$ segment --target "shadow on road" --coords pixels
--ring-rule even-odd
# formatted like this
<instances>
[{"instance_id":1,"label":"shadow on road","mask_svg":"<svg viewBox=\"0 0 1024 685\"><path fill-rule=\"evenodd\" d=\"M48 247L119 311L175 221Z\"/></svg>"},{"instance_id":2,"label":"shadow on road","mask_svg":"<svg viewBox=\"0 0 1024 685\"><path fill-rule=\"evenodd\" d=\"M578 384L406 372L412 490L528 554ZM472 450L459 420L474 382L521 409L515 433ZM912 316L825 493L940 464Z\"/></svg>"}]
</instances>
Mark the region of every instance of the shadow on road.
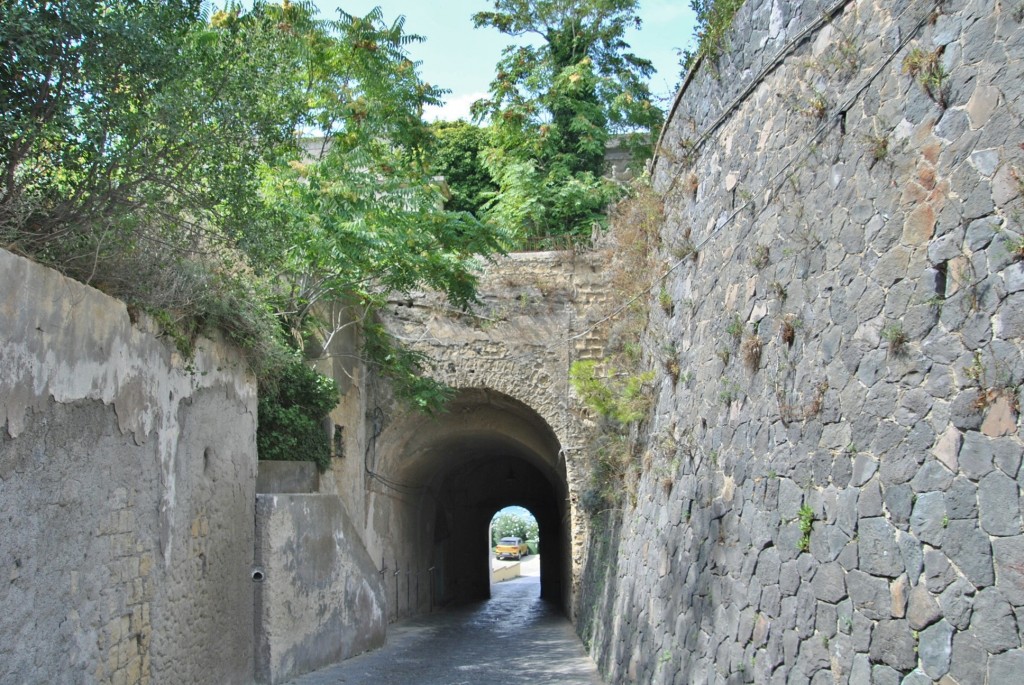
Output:
<instances>
[{"instance_id":1,"label":"shadow on road","mask_svg":"<svg viewBox=\"0 0 1024 685\"><path fill-rule=\"evenodd\" d=\"M560 608L540 599L540 584L537 575L525 575L519 578L494 585L490 600L400 622L389 627L388 644L378 650L294 680L288 685L534 685L540 683L557 683L561 685L598 685L602 683L593 662L586 653L571 624L562 614Z\"/></svg>"}]
</instances>

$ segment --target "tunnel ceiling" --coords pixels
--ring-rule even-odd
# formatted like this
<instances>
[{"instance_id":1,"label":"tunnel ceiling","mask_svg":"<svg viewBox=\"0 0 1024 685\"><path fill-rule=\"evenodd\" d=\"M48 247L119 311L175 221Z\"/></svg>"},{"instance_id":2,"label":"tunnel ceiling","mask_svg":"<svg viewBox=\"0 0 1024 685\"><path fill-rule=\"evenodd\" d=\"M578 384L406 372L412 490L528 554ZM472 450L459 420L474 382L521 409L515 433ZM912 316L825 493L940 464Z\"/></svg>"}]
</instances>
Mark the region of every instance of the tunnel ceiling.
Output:
<instances>
[{"instance_id":1,"label":"tunnel ceiling","mask_svg":"<svg viewBox=\"0 0 1024 685\"><path fill-rule=\"evenodd\" d=\"M405 434L397 453L398 459L396 476L405 482L418 483L437 482L456 472L472 472L478 462L491 462L494 468L518 468L523 477L542 478L553 488L552 495L565 494L565 466L559 452L559 443L554 433L544 420L526 405L498 392L479 389L460 390L449 406L449 411L437 417L415 417L392 428Z\"/></svg>"}]
</instances>

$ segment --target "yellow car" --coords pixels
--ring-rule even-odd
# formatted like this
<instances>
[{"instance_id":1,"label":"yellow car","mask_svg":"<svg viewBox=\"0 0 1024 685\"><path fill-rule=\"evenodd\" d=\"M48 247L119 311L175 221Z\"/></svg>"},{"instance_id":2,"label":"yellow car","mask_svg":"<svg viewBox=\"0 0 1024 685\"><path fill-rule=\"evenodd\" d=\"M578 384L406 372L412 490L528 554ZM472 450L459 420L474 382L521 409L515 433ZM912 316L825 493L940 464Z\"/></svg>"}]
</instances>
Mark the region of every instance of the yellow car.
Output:
<instances>
[{"instance_id":1,"label":"yellow car","mask_svg":"<svg viewBox=\"0 0 1024 685\"><path fill-rule=\"evenodd\" d=\"M517 537L506 537L500 539L498 544L495 548L496 559L512 559L519 560L523 557L529 555L529 549L526 543L521 539Z\"/></svg>"}]
</instances>

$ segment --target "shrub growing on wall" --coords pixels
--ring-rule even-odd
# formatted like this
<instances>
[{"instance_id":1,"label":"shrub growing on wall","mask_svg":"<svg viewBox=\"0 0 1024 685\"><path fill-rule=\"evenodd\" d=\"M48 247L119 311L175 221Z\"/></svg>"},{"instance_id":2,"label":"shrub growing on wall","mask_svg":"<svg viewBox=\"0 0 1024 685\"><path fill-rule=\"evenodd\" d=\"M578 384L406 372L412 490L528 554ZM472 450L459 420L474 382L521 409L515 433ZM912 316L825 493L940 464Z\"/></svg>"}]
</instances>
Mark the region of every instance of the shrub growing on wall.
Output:
<instances>
[{"instance_id":1,"label":"shrub growing on wall","mask_svg":"<svg viewBox=\"0 0 1024 685\"><path fill-rule=\"evenodd\" d=\"M329 466L331 454L329 438L323 426L325 419L338 402L340 393L334 380L319 373L297 355L285 368L273 387L261 389L258 411L257 447L260 460L274 460L314 461L322 474Z\"/></svg>"}]
</instances>

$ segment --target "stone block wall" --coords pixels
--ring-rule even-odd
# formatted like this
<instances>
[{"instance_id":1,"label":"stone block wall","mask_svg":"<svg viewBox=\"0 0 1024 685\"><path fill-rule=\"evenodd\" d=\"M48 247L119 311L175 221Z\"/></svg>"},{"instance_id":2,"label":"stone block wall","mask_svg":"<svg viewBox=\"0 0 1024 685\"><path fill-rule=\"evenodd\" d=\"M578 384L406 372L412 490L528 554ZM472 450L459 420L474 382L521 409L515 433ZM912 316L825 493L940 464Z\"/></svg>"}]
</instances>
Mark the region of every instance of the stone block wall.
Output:
<instances>
[{"instance_id":1,"label":"stone block wall","mask_svg":"<svg viewBox=\"0 0 1024 685\"><path fill-rule=\"evenodd\" d=\"M237 355L217 343L200 343L195 359L188 365L144 321L134 325L122 303L22 258L0 250L0 519L4 523L0 543L0 683L251 683L254 671L252 636L254 591L250 576L253 548L256 388Z\"/></svg>"},{"instance_id":2,"label":"stone block wall","mask_svg":"<svg viewBox=\"0 0 1024 685\"><path fill-rule=\"evenodd\" d=\"M574 413L568 378L569 366L577 358L602 356L604 340L592 324L611 309L603 255L566 252L513 253L488 265L479 276L479 304L469 313L456 311L436 293L416 293L407 300L394 300L383 314L387 328L408 346L426 354L435 363L431 374L456 389L481 388L495 390L523 403L543 419L554 433L562 449L561 459L570 500L562 526L570 539L571 559L561 586L573 589L564 596L567 612L572 612L572 602L578 589L586 537L586 520L579 515L577 498L587 478L583 452L583 428ZM388 508L386 488L381 502L368 502L366 508L380 518L367 524L374 530L386 531L379 538L371 531L368 545L375 558L387 559L382 565L408 569L424 563L407 545L393 544L404 537L403 523L383 518ZM407 448L397 449L391 435L410 440L403 430L395 434L384 432L375 448L382 455L392 452L400 459ZM370 467L385 473L395 473L400 465L372 457ZM379 489L375 483L367 482L368 491ZM391 420L392 425L401 423L401 415Z\"/></svg>"},{"instance_id":3,"label":"stone block wall","mask_svg":"<svg viewBox=\"0 0 1024 685\"><path fill-rule=\"evenodd\" d=\"M1024 266L1022 244L1024 146L1024 11L1019 3L994 0L919 2L750 0L741 8L729 37L731 48L717 64L702 63L686 83L663 135L654 168L655 188L665 194L664 279L655 285L671 294L672 308L652 305L646 343L656 369L672 354L681 370L677 381L661 371L654 416L644 425L643 472L623 513L606 515L592 539L579 627L611 683L1016 683L1024 666L1024 541L1021 511L1021 387L1024 382ZM677 257L695 248L697 260Z\"/></svg>"}]
</instances>

